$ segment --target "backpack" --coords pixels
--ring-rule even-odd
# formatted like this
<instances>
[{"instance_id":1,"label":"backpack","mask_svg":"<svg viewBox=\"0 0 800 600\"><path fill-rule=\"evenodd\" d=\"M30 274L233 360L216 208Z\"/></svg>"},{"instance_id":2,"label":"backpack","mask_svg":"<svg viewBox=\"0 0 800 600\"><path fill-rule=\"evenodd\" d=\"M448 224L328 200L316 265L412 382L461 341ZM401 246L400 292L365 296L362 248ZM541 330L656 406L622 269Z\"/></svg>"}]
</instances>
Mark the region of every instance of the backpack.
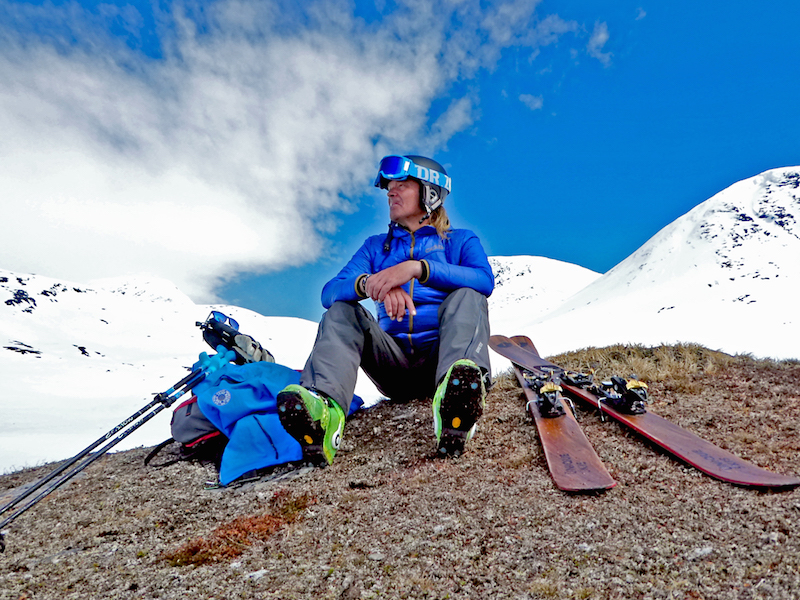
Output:
<instances>
[{"instance_id":1,"label":"backpack","mask_svg":"<svg viewBox=\"0 0 800 600\"><path fill-rule=\"evenodd\" d=\"M219 481L222 486L281 465L293 464L302 459L302 451L298 442L287 433L281 424L277 412L277 394L288 385L299 383L301 373L273 362L261 361L240 365L229 363L210 374L193 388L193 397L174 409L171 427L172 437L152 451L145 461L146 465L163 448L173 442L181 444L178 457L155 466L165 466L184 460L213 461L219 474ZM348 412L349 416L361 408L364 400L354 395Z\"/></svg>"},{"instance_id":2,"label":"backpack","mask_svg":"<svg viewBox=\"0 0 800 600\"><path fill-rule=\"evenodd\" d=\"M153 466L161 467L170 465L182 461L214 462L215 468L219 469L223 453L228 441L227 437L208 420L199 408L196 395L193 396L179 405L173 412L171 420L171 437L155 447L145 459L145 465L149 465L153 458L167 446L177 442L179 446L177 455Z\"/></svg>"}]
</instances>

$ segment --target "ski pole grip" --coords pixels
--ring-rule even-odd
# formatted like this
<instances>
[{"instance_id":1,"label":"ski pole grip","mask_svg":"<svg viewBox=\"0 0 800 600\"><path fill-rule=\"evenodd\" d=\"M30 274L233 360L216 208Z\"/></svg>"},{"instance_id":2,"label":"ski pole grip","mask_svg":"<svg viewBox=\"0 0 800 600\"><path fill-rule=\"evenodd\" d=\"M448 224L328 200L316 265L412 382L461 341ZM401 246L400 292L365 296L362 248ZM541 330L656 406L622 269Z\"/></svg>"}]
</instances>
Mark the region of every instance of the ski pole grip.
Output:
<instances>
[{"instance_id":1,"label":"ski pole grip","mask_svg":"<svg viewBox=\"0 0 800 600\"><path fill-rule=\"evenodd\" d=\"M213 371L208 371L211 372L215 371L236 360L236 353L232 350L228 349L222 345L216 347L217 353L211 360L213 364Z\"/></svg>"},{"instance_id":2,"label":"ski pole grip","mask_svg":"<svg viewBox=\"0 0 800 600\"><path fill-rule=\"evenodd\" d=\"M236 357L235 352L227 349L220 344L216 349L218 353L210 357L205 351L199 355L199 361L193 366L193 370L200 369L208 375L218 370L227 364L234 361Z\"/></svg>"}]
</instances>

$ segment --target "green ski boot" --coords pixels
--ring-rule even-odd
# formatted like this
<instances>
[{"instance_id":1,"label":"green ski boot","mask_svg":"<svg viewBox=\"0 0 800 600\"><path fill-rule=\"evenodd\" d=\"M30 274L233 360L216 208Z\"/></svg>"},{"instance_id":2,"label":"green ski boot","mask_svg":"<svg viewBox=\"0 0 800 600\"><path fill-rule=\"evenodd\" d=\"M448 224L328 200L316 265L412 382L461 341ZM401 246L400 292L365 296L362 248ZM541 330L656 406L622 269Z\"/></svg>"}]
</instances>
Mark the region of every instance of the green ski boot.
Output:
<instances>
[{"instance_id":1,"label":"green ski boot","mask_svg":"<svg viewBox=\"0 0 800 600\"><path fill-rule=\"evenodd\" d=\"M301 386L292 384L283 389L277 396L278 416L284 428L301 446L305 460L317 466L333 463L334 456L340 445L345 422L345 414L336 402Z\"/></svg>"},{"instance_id":2,"label":"green ski boot","mask_svg":"<svg viewBox=\"0 0 800 600\"><path fill-rule=\"evenodd\" d=\"M437 452L441 455L459 456L464 450L465 443L473 437L477 429L477 422L483 411L486 393L481 369L472 361L467 359L460 359L453 364L436 390L433 401L434 432L437 442Z\"/></svg>"}]
</instances>

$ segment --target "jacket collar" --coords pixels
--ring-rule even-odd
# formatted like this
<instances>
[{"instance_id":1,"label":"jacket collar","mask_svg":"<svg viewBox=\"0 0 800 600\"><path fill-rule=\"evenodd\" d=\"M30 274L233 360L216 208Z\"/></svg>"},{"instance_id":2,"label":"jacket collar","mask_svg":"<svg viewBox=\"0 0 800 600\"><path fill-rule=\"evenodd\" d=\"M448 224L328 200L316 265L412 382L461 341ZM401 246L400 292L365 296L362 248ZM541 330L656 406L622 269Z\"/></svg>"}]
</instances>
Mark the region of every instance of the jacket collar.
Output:
<instances>
[{"instance_id":1,"label":"jacket collar","mask_svg":"<svg viewBox=\"0 0 800 600\"><path fill-rule=\"evenodd\" d=\"M405 227L395 222L391 222L389 226L394 236L411 235L411 231ZM414 232L414 236L436 234L436 229L431 225L427 224L421 227Z\"/></svg>"}]
</instances>

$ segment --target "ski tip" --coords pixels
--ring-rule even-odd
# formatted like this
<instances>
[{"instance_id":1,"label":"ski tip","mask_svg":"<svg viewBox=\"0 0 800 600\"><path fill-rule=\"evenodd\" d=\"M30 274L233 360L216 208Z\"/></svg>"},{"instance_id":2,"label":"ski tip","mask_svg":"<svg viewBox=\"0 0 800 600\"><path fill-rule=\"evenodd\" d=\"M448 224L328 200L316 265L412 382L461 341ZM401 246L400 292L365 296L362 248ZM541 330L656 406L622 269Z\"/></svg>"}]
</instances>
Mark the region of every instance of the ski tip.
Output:
<instances>
[{"instance_id":1,"label":"ski tip","mask_svg":"<svg viewBox=\"0 0 800 600\"><path fill-rule=\"evenodd\" d=\"M756 478L745 480L739 480L733 477L725 479L719 478L734 485L751 489L756 489L766 491L790 491L800 486L800 478L776 474L771 472L767 472L770 476L765 475L762 479Z\"/></svg>"}]
</instances>

